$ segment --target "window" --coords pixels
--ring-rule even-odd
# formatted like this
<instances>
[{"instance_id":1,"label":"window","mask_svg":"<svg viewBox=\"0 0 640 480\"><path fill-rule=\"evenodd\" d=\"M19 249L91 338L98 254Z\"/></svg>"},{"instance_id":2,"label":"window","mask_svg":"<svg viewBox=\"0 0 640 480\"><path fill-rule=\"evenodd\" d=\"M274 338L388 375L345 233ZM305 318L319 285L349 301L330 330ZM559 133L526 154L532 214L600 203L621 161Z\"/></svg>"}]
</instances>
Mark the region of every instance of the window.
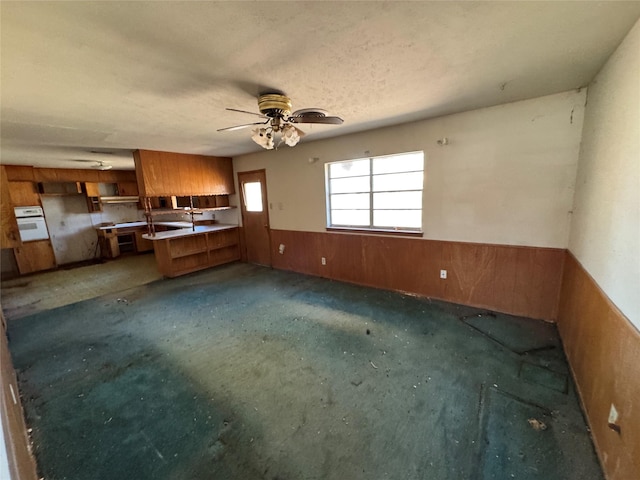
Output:
<instances>
[{"instance_id":1,"label":"window","mask_svg":"<svg viewBox=\"0 0 640 480\"><path fill-rule=\"evenodd\" d=\"M261 183L259 182L249 182L243 184L244 192L244 196L246 211L251 212L262 212L263 210L262 200Z\"/></svg>"},{"instance_id":2,"label":"window","mask_svg":"<svg viewBox=\"0 0 640 480\"><path fill-rule=\"evenodd\" d=\"M386 156L326 163L327 227L334 228L404 231L422 231L422 198L424 178L424 152L413 152Z\"/></svg>"}]
</instances>

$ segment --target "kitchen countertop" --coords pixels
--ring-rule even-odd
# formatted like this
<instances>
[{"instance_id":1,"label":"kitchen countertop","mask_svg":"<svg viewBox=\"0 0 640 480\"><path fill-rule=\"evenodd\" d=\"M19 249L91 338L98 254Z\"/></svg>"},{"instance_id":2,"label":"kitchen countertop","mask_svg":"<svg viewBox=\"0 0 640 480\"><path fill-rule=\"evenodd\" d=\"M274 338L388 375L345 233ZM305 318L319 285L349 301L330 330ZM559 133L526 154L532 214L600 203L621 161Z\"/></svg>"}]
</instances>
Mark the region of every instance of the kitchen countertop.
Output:
<instances>
[{"instance_id":1,"label":"kitchen countertop","mask_svg":"<svg viewBox=\"0 0 640 480\"><path fill-rule=\"evenodd\" d=\"M173 230L160 232L156 232L155 237L148 234L143 234L142 238L154 241L164 240L166 239L196 235L204 233L238 228L238 225L224 224L204 225L196 226L194 231L189 222L171 222L174 223L187 223L189 228L181 228L177 230Z\"/></svg>"}]
</instances>

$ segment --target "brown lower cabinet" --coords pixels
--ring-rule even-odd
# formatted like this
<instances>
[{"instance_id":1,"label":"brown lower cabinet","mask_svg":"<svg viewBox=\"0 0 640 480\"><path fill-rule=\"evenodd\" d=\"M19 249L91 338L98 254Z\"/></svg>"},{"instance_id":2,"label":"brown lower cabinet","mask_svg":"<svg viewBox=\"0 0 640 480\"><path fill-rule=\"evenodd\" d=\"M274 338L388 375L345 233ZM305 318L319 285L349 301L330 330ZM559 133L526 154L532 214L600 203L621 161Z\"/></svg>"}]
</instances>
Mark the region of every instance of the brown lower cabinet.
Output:
<instances>
[{"instance_id":1,"label":"brown lower cabinet","mask_svg":"<svg viewBox=\"0 0 640 480\"><path fill-rule=\"evenodd\" d=\"M38 241L23 242L21 246L14 248L15 257L18 268L20 274L26 274L38 271L52 269L56 267L56 262L52 246L50 240L42 240Z\"/></svg>"},{"instance_id":2,"label":"brown lower cabinet","mask_svg":"<svg viewBox=\"0 0 640 480\"><path fill-rule=\"evenodd\" d=\"M98 239L101 257L101 258L106 259L111 259L120 256L119 244L118 243L118 238L114 229L107 230L97 229Z\"/></svg>"},{"instance_id":3,"label":"brown lower cabinet","mask_svg":"<svg viewBox=\"0 0 640 480\"><path fill-rule=\"evenodd\" d=\"M153 240L156 260L160 273L166 277L174 277L241 259L240 258L239 239L238 227L229 229L190 234L185 236Z\"/></svg>"},{"instance_id":4,"label":"brown lower cabinet","mask_svg":"<svg viewBox=\"0 0 640 480\"><path fill-rule=\"evenodd\" d=\"M147 252L153 250L153 242L149 240L141 237L146 233L146 228L143 230L139 230L135 231L135 244L137 253Z\"/></svg>"},{"instance_id":5,"label":"brown lower cabinet","mask_svg":"<svg viewBox=\"0 0 640 480\"><path fill-rule=\"evenodd\" d=\"M153 250L153 242L141 237L147 231L146 227L132 227L134 228L106 229L97 229L101 257L107 259L118 258L121 254L132 253L141 253Z\"/></svg>"}]
</instances>

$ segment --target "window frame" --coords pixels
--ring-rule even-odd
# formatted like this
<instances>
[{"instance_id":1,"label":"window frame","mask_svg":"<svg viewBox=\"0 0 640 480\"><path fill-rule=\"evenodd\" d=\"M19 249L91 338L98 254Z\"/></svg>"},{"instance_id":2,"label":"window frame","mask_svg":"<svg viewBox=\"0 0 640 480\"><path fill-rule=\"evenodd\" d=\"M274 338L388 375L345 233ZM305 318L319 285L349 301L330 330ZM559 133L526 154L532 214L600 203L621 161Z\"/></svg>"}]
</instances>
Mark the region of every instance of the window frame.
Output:
<instances>
[{"instance_id":1,"label":"window frame","mask_svg":"<svg viewBox=\"0 0 640 480\"><path fill-rule=\"evenodd\" d=\"M426 178L424 174L425 170L424 163L424 151L417 151L405 152L387 155L373 156L330 162L325 163L325 189L326 211L326 231L384 234L415 236L423 236L424 187ZM368 174L369 188L369 192L344 192L344 194L350 194L367 193L369 196L369 205L368 209L369 217L369 226L355 225L332 225L332 203L331 178L330 173L331 165L342 163L360 161L362 160L369 160L369 170ZM403 227L378 227L374 226L374 194L379 193L410 192L415 192L420 191L422 199L419 211L421 216L419 228ZM404 173L414 173L417 172L422 172L422 184L420 190L390 190L374 191L373 186L374 177L377 175L390 175ZM406 156L420 154L422 155L422 170L400 171L395 171L378 174L373 174L373 163L375 159ZM416 211L415 207L410 209L394 209L397 210L407 210ZM350 178L348 177L334 177L333 180L341 178ZM359 176L363 177L366 175L357 175L351 178Z\"/></svg>"}]
</instances>

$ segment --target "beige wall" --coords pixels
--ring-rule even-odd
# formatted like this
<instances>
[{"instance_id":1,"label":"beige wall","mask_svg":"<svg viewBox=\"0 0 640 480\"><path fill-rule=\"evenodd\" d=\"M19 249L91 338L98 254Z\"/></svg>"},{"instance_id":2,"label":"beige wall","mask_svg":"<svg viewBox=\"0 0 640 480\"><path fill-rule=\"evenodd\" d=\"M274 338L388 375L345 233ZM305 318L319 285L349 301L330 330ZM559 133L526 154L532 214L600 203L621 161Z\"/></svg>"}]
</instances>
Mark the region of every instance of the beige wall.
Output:
<instances>
[{"instance_id":1,"label":"beige wall","mask_svg":"<svg viewBox=\"0 0 640 480\"><path fill-rule=\"evenodd\" d=\"M638 22L589 86L588 103L585 116L569 249L611 300L636 327L640 329L640 303L637 298L640 291L640 22Z\"/></svg>"},{"instance_id":2,"label":"beige wall","mask_svg":"<svg viewBox=\"0 0 640 480\"><path fill-rule=\"evenodd\" d=\"M424 239L566 248L567 245L586 91L570 91L549 96L315 142L302 142L294 148L284 146L276 151L266 151L234 158L235 172L266 168L270 210L271 227L275 229L320 232L326 228L324 162L364 157L367 150L372 156L411 151L424 150L426 173L423 215ZM435 142L446 136L451 145L441 147ZM313 156L320 158L317 163L308 163Z\"/></svg>"}]
</instances>

